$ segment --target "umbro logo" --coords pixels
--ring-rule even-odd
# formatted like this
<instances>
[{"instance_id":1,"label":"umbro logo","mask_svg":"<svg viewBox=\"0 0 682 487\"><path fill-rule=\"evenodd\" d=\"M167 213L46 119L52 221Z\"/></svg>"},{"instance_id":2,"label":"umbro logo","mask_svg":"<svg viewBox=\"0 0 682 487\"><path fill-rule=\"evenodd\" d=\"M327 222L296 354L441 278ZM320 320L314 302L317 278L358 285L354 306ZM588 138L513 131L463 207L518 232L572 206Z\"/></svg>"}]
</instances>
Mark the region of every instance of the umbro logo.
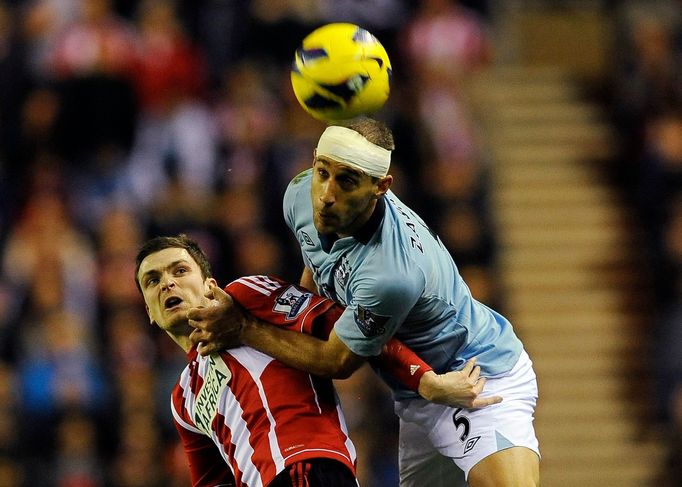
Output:
<instances>
[{"instance_id":1,"label":"umbro logo","mask_svg":"<svg viewBox=\"0 0 682 487\"><path fill-rule=\"evenodd\" d=\"M315 245L311 237L305 232L301 232L300 235L300 241L301 245L303 245L314 246Z\"/></svg>"},{"instance_id":2,"label":"umbro logo","mask_svg":"<svg viewBox=\"0 0 682 487\"><path fill-rule=\"evenodd\" d=\"M475 447L480 438L480 435L476 437L471 438L466 442L465 447L463 453L465 454L467 453Z\"/></svg>"}]
</instances>

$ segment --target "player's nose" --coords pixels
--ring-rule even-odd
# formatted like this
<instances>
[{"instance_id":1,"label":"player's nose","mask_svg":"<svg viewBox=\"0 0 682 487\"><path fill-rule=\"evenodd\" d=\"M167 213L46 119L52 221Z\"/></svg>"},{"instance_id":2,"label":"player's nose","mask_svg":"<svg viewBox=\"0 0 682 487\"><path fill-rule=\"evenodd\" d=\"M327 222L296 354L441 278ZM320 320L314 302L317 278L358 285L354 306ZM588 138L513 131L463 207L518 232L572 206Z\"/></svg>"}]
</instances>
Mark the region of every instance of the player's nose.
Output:
<instances>
[{"instance_id":1,"label":"player's nose","mask_svg":"<svg viewBox=\"0 0 682 487\"><path fill-rule=\"evenodd\" d=\"M336 198L335 195L335 188L332 182L327 182L322 185L320 193L320 201L326 205L330 205L334 203Z\"/></svg>"},{"instance_id":2,"label":"player's nose","mask_svg":"<svg viewBox=\"0 0 682 487\"><path fill-rule=\"evenodd\" d=\"M175 287L175 283L171 276L167 276L169 277L162 277L161 280L161 289L165 291L171 289Z\"/></svg>"}]
</instances>

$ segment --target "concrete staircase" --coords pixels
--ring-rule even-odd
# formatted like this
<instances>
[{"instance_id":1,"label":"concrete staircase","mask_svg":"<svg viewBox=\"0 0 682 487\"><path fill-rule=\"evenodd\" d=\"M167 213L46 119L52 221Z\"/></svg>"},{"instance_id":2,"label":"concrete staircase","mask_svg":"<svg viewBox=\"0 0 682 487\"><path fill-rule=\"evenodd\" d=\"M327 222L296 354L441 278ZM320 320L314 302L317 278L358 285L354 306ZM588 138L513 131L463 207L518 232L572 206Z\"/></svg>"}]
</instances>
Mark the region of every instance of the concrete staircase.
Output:
<instances>
[{"instance_id":1,"label":"concrete staircase","mask_svg":"<svg viewBox=\"0 0 682 487\"><path fill-rule=\"evenodd\" d=\"M653 486L664 454L651 431L648 375L642 357L646 355L647 297L633 291L638 280L637 245L630 216L602 172L612 144L607 126L600 119L600 109L582 100L578 89L566 68L526 67L499 67L481 75L472 85L471 100L484 128L486 141L491 148L492 202L500 243L499 267L506 303L505 309L535 363L541 393L535 422L543 456L541 469L543 487L632 487Z\"/></svg>"}]
</instances>

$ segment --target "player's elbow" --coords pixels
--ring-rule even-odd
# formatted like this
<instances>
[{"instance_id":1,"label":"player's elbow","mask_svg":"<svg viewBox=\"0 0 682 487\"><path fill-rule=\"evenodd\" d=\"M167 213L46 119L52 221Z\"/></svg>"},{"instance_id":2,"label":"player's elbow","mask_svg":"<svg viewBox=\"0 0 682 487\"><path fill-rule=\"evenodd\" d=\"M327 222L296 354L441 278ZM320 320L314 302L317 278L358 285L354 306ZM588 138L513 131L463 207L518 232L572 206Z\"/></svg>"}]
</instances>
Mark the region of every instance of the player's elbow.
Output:
<instances>
[{"instance_id":1,"label":"player's elbow","mask_svg":"<svg viewBox=\"0 0 682 487\"><path fill-rule=\"evenodd\" d=\"M339 380L347 379L361 366L364 360L360 357L350 352L336 357L336 360L331 363L326 376L333 379L341 379Z\"/></svg>"}]
</instances>

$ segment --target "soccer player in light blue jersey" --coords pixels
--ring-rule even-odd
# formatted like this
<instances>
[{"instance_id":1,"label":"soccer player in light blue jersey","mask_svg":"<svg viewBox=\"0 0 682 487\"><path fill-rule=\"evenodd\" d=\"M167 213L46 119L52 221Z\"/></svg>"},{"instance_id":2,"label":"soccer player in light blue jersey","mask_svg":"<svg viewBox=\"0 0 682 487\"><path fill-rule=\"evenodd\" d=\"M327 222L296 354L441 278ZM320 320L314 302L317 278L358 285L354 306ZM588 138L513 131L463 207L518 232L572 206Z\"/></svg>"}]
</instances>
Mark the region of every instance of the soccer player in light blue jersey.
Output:
<instances>
[{"instance_id":1,"label":"soccer player in light blue jersey","mask_svg":"<svg viewBox=\"0 0 682 487\"><path fill-rule=\"evenodd\" d=\"M530 359L506 318L473 298L448 251L421 218L391 193L390 157L394 144L391 132L383 123L364 117L346 124L329 126L319 139L312 168L292 179L284 198L284 216L301 247L305 268L300 284L347 306L327 341L277 329L243 313L226 295L219 297L221 304L215 308L190 310L190 322L196 329L192 338L206 354L230 344L221 338L240 322L242 342L270 355L291 366L325 377L346 378L370 357L378 355L393 334L411 348L436 371L427 374L442 382L442 389L419 390L423 398L386 378L394 393L395 410L400 419L400 487L445 487L453 484L453 464L463 470L471 487L539 486L539 449L532 422L538 393L536 379Z\"/></svg>"}]
</instances>

